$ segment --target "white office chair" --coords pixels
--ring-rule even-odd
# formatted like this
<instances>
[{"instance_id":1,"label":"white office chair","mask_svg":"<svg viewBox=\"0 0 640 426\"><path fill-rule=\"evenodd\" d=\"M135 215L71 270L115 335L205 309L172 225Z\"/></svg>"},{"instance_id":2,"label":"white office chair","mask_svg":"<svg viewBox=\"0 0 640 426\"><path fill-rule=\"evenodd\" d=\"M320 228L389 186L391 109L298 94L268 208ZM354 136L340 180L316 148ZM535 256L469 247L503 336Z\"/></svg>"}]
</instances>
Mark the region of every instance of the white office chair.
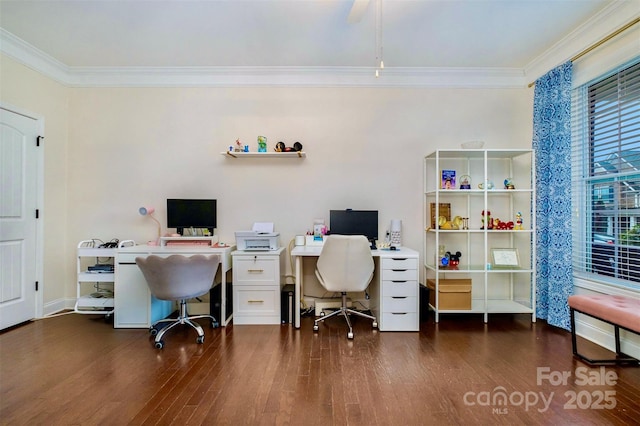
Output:
<instances>
[{"instance_id":1,"label":"white office chair","mask_svg":"<svg viewBox=\"0 0 640 426\"><path fill-rule=\"evenodd\" d=\"M155 336L155 348L162 349L164 345L163 335L178 324L186 324L194 328L198 332L197 343L204 343L204 332L201 326L192 320L200 318L210 318L212 328L219 324L212 315L203 315L189 316L187 312L187 300L206 294L212 287L220 261L220 255L212 255L208 256L200 255L187 256L175 255L164 257L151 255L145 258L137 257L136 263L142 272L151 292L157 299L179 301L180 307L178 317L162 319L154 323L150 328L150 333ZM166 323L170 324L158 330L157 326Z\"/></svg>"},{"instance_id":2,"label":"white office chair","mask_svg":"<svg viewBox=\"0 0 640 426\"><path fill-rule=\"evenodd\" d=\"M362 292L367 288L373 276L375 267L368 240L363 236L330 235L325 241L320 255L317 262L315 273L321 284L327 291L342 292L342 307L327 315L323 315L315 320L313 330L318 331L318 323L339 314L343 315L349 327L348 338L353 339L353 329L348 315L353 314L373 320L373 327L377 329L377 322L375 317L347 307L347 292Z\"/></svg>"}]
</instances>

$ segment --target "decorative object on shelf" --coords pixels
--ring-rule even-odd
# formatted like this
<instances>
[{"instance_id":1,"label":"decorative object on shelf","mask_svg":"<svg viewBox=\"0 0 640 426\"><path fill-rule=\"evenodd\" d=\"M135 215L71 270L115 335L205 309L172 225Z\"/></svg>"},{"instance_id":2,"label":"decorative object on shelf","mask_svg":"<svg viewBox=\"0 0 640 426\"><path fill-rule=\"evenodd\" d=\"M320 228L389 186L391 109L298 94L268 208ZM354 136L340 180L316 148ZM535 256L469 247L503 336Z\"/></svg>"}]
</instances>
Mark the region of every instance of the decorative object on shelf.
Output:
<instances>
[{"instance_id":1,"label":"decorative object on shelf","mask_svg":"<svg viewBox=\"0 0 640 426\"><path fill-rule=\"evenodd\" d=\"M463 217L462 220L462 229L464 230L468 230L469 228L469 218L467 217Z\"/></svg>"},{"instance_id":2,"label":"decorative object on shelf","mask_svg":"<svg viewBox=\"0 0 640 426\"><path fill-rule=\"evenodd\" d=\"M442 170L441 173L441 189L454 189L456 186L456 171L454 170Z\"/></svg>"},{"instance_id":3,"label":"decorative object on shelf","mask_svg":"<svg viewBox=\"0 0 640 426\"><path fill-rule=\"evenodd\" d=\"M495 248L491 249L492 257L492 269L501 268L507 268L516 269L520 267L519 256L517 248Z\"/></svg>"},{"instance_id":4,"label":"decorative object on shelf","mask_svg":"<svg viewBox=\"0 0 640 426\"><path fill-rule=\"evenodd\" d=\"M161 225L159 221L154 217L153 216L154 211L155 213L155 208L153 207L148 207L144 206L139 208L139 213L143 216L147 216L153 220L157 224L158 230L157 235L157 239L154 241L149 241L148 244L151 245L157 245L159 240L161 236Z\"/></svg>"},{"instance_id":5,"label":"decorative object on shelf","mask_svg":"<svg viewBox=\"0 0 640 426\"><path fill-rule=\"evenodd\" d=\"M491 214L491 213L488 209L487 211L483 210L481 214L482 216L481 222L482 224L480 229L482 230L485 229L485 224L487 225L487 229L492 229Z\"/></svg>"},{"instance_id":6,"label":"decorative object on shelf","mask_svg":"<svg viewBox=\"0 0 640 426\"><path fill-rule=\"evenodd\" d=\"M470 141L462 143L461 146L464 149L479 149L483 148L484 144L484 141L476 140L478 141Z\"/></svg>"},{"instance_id":7,"label":"decorative object on shelf","mask_svg":"<svg viewBox=\"0 0 640 426\"><path fill-rule=\"evenodd\" d=\"M501 221L499 218L495 218L491 221L493 222L492 227L487 229L502 230L511 230L514 228L514 224L512 221L506 222Z\"/></svg>"},{"instance_id":8,"label":"decorative object on shelf","mask_svg":"<svg viewBox=\"0 0 640 426\"><path fill-rule=\"evenodd\" d=\"M493 181L489 180L487 182L486 189L491 190L494 188L494 184ZM485 187L484 183L480 183L478 186L479 189L485 189Z\"/></svg>"},{"instance_id":9,"label":"decorative object on shelf","mask_svg":"<svg viewBox=\"0 0 640 426\"><path fill-rule=\"evenodd\" d=\"M294 147L286 147L285 143L281 141L276 144L276 145L274 149L275 152L301 152L303 148L301 143L299 142L295 142L293 146Z\"/></svg>"},{"instance_id":10,"label":"decorative object on shelf","mask_svg":"<svg viewBox=\"0 0 640 426\"><path fill-rule=\"evenodd\" d=\"M438 220L438 224L440 229L447 230L458 230L461 222L461 218L458 216L455 217L460 220L454 221L447 220L444 216L440 216Z\"/></svg>"},{"instance_id":11,"label":"decorative object on shelf","mask_svg":"<svg viewBox=\"0 0 640 426\"><path fill-rule=\"evenodd\" d=\"M258 148L258 152L267 152L267 138L264 136L258 136L257 138Z\"/></svg>"},{"instance_id":12,"label":"decorative object on shelf","mask_svg":"<svg viewBox=\"0 0 640 426\"><path fill-rule=\"evenodd\" d=\"M510 190L515 189L515 186L512 181L512 178L509 177L504 180L504 189L506 189Z\"/></svg>"},{"instance_id":13,"label":"decorative object on shelf","mask_svg":"<svg viewBox=\"0 0 640 426\"><path fill-rule=\"evenodd\" d=\"M239 138L235 141L235 147L234 151L237 152L243 152L245 149L242 144ZM230 150L231 152L231 149Z\"/></svg>"},{"instance_id":14,"label":"decorative object on shelf","mask_svg":"<svg viewBox=\"0 0 640 426\"><path fill-rule=\"evenodd\" d=\"M446 254L449 260L449 267L453 267L454 268L458 266L460 261L460 258L462 255L460 251L458 251L454 254L450 252L446 252Z\"/></svg>"},{"instance_id":15,"label":"decorative object on shelf","mask_svg":"<svg viewBox=\"0 0 640 426\"><path fill-rule=\"evenodd\" d=\"M471 177L468 175L461 175L459 180L460 184L459 189L471 189Z\"/></svg>"},{"instance_id":16,"label":"decorative object on shelf","mask_svg":"<svg viewBox=\"0 0 640 426\"><path fill-rule=\"evenodd\" d=\"M436 229L436 222L438 218L438 221L440 216L444 216L447 221L451 219L451 207L450 203L439 203L438 208L438 216L436 216L436 203L430 203L430 207L431 229Z\"/></svg>"},{"instance_id":17,"label":"decorative object on shelf","mask_svg":"<svg viewBox=\"0 0 640 426\"><path fill-rule=\"evenodd\" d=\"M517 230L523 230L523 221L522 214L519 210L516 214L515 224L514 229Z\"/></svg>"}]
</instances>

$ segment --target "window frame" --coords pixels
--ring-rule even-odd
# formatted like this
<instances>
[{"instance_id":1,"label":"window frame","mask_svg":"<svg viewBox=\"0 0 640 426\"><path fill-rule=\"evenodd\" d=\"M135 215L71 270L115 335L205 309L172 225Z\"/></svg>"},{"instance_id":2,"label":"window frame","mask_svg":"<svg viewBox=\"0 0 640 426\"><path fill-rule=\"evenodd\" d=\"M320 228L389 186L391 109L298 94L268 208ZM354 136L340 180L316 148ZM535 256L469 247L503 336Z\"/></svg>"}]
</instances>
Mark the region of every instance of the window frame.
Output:
<instances>
[{"instance_id":1,"label":"window frame","mask_svg":"<svg viewBox=\"0 0 640 426\"><path fill-rule=\"evenodd\" d=\"M640 245L621 244L618 237L622 234L621 219L635 218L635 223L640 224L640 206L637 202L633 209L636 213L621 209L620 201L624 192L623 186L630 187L629 182L640 184L640 169L623 172L619 168L607 170L603 167L602 154L597 155L597 150L607 146L611 142L602 142L612 137L593 138L598 134L600 123L596 117L602 105L597 106L591 95L597 92L600 85L628 70L633 70L630 76L640 80L640 56L608 73L574 89L572 96L572 149L574 157L572 161L573 209L575 213L573 223L573 238L574 252L572 261L574 273L574 277L605 285L640 293ZM613 208L607 209L603 201L603 217L613 217L613 220L607 219L607 231L612 231L613 242L596 241L596 235L607 237L608 233L596 228L595 189L599 186L603 188L609 183L609 189L604 191ZM635 112L636 99L640 99L640 89L638 94L632 91L632 119L629 127L632 131L630 147L640 152L640 139L636 141L636 121L640 115ZM604 90L596 100L606 101L608 97L615 99L613 103L619 113L620 100L618 96L621 81L616 79L613 96ZM627 140L619 135L622 128L618 120L616 135L613 139L619 153L625 152L621 148ZM612 265L603 267L605 258ZM638 198L640 192L634 189L632 193ZM621 257L625 252L628 256L620 262ZM626 276L620 272L626 270Z\"/></svg>"}]
</instances>

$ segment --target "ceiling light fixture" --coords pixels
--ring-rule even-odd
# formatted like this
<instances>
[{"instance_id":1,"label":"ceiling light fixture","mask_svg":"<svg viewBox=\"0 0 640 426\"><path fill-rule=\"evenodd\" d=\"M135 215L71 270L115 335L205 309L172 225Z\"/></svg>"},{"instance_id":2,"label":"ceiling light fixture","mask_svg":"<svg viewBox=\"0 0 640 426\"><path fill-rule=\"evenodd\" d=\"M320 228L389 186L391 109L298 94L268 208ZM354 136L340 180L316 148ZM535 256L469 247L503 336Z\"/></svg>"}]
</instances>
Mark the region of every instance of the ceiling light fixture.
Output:
<instances>
[{"instance_id":1,"label":"ceiling light fixture","mask_svg":"<svg viewBox=\"0 0 640 426\"><path fill-rule=\"evenodd\" d=\"M376 67L375 74L376 78L379 77L379 71L384 69L383 53L382 38L383 34L382 27L382 0L376 0L376 14L375 39L376 61Z\"/></svg>"}]
</instances>

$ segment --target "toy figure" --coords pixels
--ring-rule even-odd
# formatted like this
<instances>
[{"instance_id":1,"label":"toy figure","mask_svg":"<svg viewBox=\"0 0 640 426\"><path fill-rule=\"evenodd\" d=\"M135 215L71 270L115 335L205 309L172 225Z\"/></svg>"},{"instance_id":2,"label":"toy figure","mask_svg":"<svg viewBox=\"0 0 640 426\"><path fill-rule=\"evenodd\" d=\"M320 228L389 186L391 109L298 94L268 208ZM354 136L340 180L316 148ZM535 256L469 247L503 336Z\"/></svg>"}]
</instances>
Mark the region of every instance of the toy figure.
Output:
<instances>
[{"instance_id":1,"label":"toy figure","mask_svg":"<svg viewBox=\"0 0 640 426\"><path fill-rule=\"evenodd\" d=\"M258 142L258 152L267 152L267 138L263 136L258 136L257 140Z\"/></svg>"},{"instance_id":2,"label":"toy figure","mask_svg":"<svg viewBox=\"0 0 640 426\"><path fill-rule=\"evenodd\" d=\"M239 138L235 141L235 152L240 152L244 151L242 144Z\"/></svg>"},{"instance_id":3,"label":"toy figure","mask_svg":"<svg viewBox=\"0 0 640 426\"><path fill-rule=\"evenodd\" d=\"M486 218L487 229L492 229L492 222L490 216L491 216L491 212L487 210L486 213L483 209L482 214L482 221L481 219L482 225L480 229L485 229L485 220Z\"/></svg>"},{"instance_id":4,"label":"toy figure","mask_svg":"<svg viewBox=\"0 0 640 426\"><path fill-rule=\"evenodd\" d=\"M448 256L449 260L449 266L453 268L457 267L459 265L460 257L462 256L461 252L458 251L454 254L447 252L446 255Z\"/></svg>"},{"instance_id":5,"label":"toy figure","mask_svg":"<svg viewBox=\"0 0 640 426\"><path fill-rule=\"evenodd\" d=\"M514 229L518 230L522 230L523 228L523 221L522 214L519 210L516 215L516 218L515 225Z\"/></svg>"}]
</instances>

